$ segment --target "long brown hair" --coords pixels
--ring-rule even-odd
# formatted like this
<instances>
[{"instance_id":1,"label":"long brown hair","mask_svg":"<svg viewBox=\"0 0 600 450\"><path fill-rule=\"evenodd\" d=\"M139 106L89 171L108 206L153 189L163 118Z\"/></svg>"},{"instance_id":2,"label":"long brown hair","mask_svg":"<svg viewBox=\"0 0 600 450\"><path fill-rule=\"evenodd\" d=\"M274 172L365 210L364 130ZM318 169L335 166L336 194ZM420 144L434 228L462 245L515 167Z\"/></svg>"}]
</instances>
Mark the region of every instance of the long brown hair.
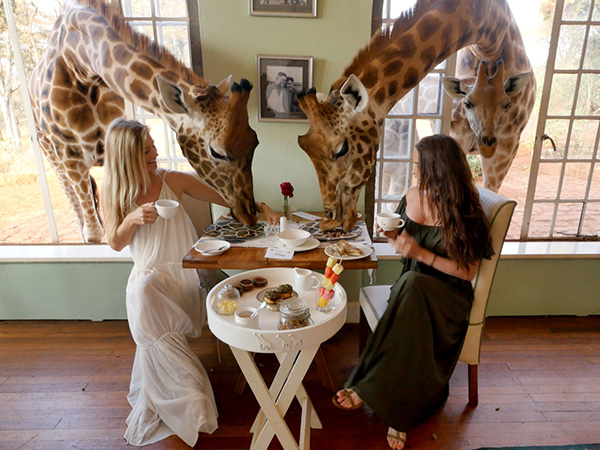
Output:
<instances>
[{"instance_id":1,"label":"long brown hair","mask_svg":"<svg viewBox=\"0 0 600 450\"><path fill-rule=\"evenodd\" d=\"M422 206L424 197L432 212L436 214L443 231L443 246L449 257L457 263L457 267L468 269L468 265L480 259L489 240L488 223L480 203L478 192L473 182L473 177L465 156L458 143L450 136L439 134L423 138L415 145L420 157L420 179L419 192Z\"/></svg>"}]
</instances>

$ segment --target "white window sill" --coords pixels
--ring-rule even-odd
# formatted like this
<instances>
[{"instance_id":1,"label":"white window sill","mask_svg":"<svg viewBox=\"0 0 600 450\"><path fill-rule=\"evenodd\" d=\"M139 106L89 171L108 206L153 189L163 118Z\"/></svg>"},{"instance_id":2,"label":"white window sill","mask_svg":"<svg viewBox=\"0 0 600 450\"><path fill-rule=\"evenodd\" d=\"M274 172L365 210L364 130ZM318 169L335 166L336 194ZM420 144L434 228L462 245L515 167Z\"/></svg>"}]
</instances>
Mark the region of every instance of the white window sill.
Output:
<instances>
[{"instance_id":1,"label":"white window sill","mask_svg":"<svg viewBox=\"0 0 600 450\"><path fill-rule=\"evenodd\" d=\"M0 245L0 263L59 262L131 262L132 258L128 247L120 252L113 251L108 245L96 245L74 244L72 245ZM600 242L566 242L505 242L501 254L501 259L600 259ZM374 247L378 260L400 260L399 255L395 254L387 243L375 243Z\"/></svg>"},{"instance_id":2,"label":"white window sill","mask_svg":"<svg viewBox=\"0 0 600 450\"><path fill-rule=\"evenodd\" d=\"M0 263L19 262L19 263L34 262L131 262L132 258L128 246L120 252L115 251L108 246L103 244L93 245L80 244L78 245L0 245Z\"/></svg>"},{"instance_id":3,"label":"white window sill","mask_svg":"<svg viewBox=\"0 0 600 450\"><path fill-rule=\"evenodd\" d=\"M596 259L600 258L600 242L568 242L564 241L542 242L532 242L505 242L501 252L501 259ZM378 260L398 260L400 258L387 243L375 243L374 247Z\"/></svg>"}]
</instances>

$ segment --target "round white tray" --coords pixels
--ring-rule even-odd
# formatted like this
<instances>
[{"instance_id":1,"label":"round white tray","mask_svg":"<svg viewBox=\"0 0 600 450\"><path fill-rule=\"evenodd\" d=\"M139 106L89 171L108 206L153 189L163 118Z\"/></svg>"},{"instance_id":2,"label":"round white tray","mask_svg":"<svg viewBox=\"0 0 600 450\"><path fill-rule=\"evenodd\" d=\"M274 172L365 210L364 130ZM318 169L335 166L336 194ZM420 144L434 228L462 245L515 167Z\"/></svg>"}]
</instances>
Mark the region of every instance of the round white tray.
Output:
<instances>
[{"instance_id":1,"label":"round white tray","mask_svg":"<svg viewBox=\"0 0 600 450\"><path fill-rule=\"evenodd\" d=\"M232 276L213 287L207 297L207 315L209 328L216 337L227 344L243 350L262 353L272 353L296 350L317 345L332 337L345 324L347 298L345 290L338 282L336 286L334 298L335 306L333 310L328 313L323 313L316 310L315 289L306 291L298 290L294 284L294 268L266 268L248 271ZM227 284L237 285L242 279L251 278L262 276L268 279L268 287L275 287L284 283L291 284L298 293L299 298L305 300L309 306L313 325L293 330L278 330L279 312L270 311L264 308L259 311L259 324L257 329L245 328L234 323L233 315L221 315L216 312L215 298L217 293ZM239 306L250 306L258 308L261 304L256 297L257 293L264 288L256 288L241 295ZM323 274L312 272L321 281L325 278Z\"/></svg>"}]
</instances>

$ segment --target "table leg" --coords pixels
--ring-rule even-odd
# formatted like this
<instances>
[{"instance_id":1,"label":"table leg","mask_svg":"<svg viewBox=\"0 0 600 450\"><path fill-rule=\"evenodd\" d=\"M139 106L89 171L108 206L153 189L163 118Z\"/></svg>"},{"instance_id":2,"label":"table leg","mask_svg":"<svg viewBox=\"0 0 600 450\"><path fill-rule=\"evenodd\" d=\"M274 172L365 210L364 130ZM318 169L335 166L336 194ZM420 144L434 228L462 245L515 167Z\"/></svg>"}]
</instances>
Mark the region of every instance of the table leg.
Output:
<instances>
[{"instance_id":1,"label":"table leg","mask_svg":"<svg viewBox=\"0 0 600 450\"><path fill-rule=\"evenodd\" d=\"M252 450L266 450L272 439L276 435L284 450L299 450L299 447L284 420L284 416L297 392L308 369L319 347L319 346L302 350L296 359L295 351L283 357L282 366L288 365L290 359L295 359L293 366L276 400L271 395L254 361L246 351L231 347L232 352L247 380L266 418L266 422L252 445ZM304 404L303 414L308 414L308 397ZM301 436L301 441L303 445L307 443L307 439ZM304 418L305 424L308 419ZM306 434L306 424L304 432Z\"/></svg>"}]
</instances>

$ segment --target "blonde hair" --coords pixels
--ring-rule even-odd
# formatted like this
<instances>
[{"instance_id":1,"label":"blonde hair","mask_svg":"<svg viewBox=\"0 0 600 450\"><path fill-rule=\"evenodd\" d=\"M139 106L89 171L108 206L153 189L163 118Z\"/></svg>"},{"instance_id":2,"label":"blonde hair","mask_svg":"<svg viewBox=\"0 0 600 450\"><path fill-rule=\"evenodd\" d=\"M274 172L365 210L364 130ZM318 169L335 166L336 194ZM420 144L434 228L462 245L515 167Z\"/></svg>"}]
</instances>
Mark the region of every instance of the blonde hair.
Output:
<instances>
[{"instance_id":1,"label":"blonde hair","mask_svg":"<svg viewBox=\"0 0 600 450\"><path fill-rule=\"evenodd\" d=\"M151 181L145 166L145 142L149 131L147 126L137 121L118 119L111 123L106 136L105 144L104 179L102 189L102 207L105 223L105 232L107 240L110 243L127 214L133 209L137 197L149 188Z\"/></svg>"}]
</instances>

